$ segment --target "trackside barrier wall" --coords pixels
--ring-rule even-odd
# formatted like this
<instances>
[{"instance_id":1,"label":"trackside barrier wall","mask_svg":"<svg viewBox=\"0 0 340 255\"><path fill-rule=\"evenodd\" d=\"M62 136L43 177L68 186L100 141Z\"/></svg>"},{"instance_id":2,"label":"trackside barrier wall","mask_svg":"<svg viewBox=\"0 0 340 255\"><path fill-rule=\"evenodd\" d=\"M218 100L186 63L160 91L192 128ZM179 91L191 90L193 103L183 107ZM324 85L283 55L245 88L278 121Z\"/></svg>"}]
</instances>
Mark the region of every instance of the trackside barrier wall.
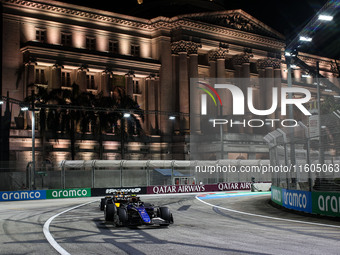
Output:
<instances>
[{"instance_id":1,"label":"trackside barrier wall","mask_svg":"<svg viewBox=\"0 0 340 255\"><path fill-rule=\"evenodd\" d=\"M322 215L340 217L340 192L323 192L313 191L313 192L297 190L288 190L283 188L272 186L271 191L271 200L275 203L289 209L315 214Z\"/></svg>"},{"instance_id":2,"label":"trackside barrier wall","mask_svg":"<svg viewBox=\"0 0 340 255\"><path fill-rule=\"evenodd\" d=\"M0 192L0 201L10 201L29 200L35 200L46 199L46 190L33 190L31 191L10 191Z\"/></svg>"},{"instance_id":3,"label":"trackside barrier wall","mask_svg":"<svg viewBox=\"0 0 340 255\"><path fill-rule=\"evenodd\" d=\"M159 194L180 193L204 192L222 191L239 190L250 190L251 188L251 183L249 182L243 182L241 183L224 183L200 185L179 185L157 186L148 186L147 189L147 194Z\"/></svg>"},{"instance_id":4,"label":"trackside barrier wall","mask_svg":"<svg viewBox=\"0 0 340 255\"><path fill-rule=\"evenodd\" d=\"M46 190L46 198L48 199L67 198L72 198L87 197L91 197L91 189L89 188L85 188L81 189L66 189L62 190L60 189L50 190Z\"/></svg>"},{"instance_id":5,"label":"trackside barrier wall","mask_svg":"<svg viewBox=\"0 0 340 255\"><path fill-rule=\"evenodd\" d=\"M251 182L233 182L231 183L227 183L191 185L165 185L141 187L136 186L134 187L119 187L97 188L85 188L63 189L43 190L21 191L10 191L0 192L0 201L8 201L31 200L49 199L68 198L91 197L110 195L111 194L118 191L137 194L160 194L183 193L208 192L228 191L237 190L250 190L253 183Z\"/></svg>"}]
</instances>

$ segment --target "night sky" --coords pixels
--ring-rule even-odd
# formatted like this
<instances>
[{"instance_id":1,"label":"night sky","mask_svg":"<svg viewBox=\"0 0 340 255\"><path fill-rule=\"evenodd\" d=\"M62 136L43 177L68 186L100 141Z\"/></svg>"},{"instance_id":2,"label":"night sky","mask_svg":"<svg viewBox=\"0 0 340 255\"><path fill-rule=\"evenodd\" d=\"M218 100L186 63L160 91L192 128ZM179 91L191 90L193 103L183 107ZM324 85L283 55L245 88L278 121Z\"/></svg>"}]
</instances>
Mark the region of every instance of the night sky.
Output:
<instances>
[{"instance_id":1,"label":"night sky","mask_svg":"<svg viewBox=\"0 0 340 255\"><path fill-rule=\"evenodd\" d=\"M328 0L246 0L185 0L142 0L143 4L138 4L137 0L125 0L121 1L115 0L61 0L61 1L94 8L145 18L153 18L159 16L165 16L170 17L182 14L200 12L239 9L243 10L264 23L286 36L288 43L292 38L296 37L298 33ZM318 37L319 43L314 42L304 50L316 54L333 58L340 58L340 32L339 19L335 19L332 26L324 35Z\"/></svg>"}]
</instances>

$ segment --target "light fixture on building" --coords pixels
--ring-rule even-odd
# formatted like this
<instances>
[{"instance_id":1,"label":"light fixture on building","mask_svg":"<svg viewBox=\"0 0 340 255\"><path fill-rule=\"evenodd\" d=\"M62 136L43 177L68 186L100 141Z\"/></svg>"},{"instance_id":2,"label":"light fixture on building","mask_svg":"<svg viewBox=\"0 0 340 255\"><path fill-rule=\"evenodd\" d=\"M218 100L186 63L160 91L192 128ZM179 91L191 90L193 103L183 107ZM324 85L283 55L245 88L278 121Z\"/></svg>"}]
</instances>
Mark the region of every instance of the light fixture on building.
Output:
<instances>
[{"instance_id":1,"label":"light fixture on building","mask_svg":"<svg viewBox=\"0 0 340 255\"><path fill-rule=\"evenodd\" d=\"M21 111L28 111L29 109L29 107L27 106L21 106Z\"/></svg>"},{"instance_id":2,"label":"light fixture on building","mask_svg":"<svg viewBox=\"0 0 340 255\"><path fill-rule=\"evenodd\" d=\"M171 115L169 116L169 120L175 120L177 118L175 116Z\"/></svg>"},{"instance_id":3,"label":"light fixture on building","mask_svg":"<svg viewBox=\"0 0 340 255\"><path fill-rule=\"evenodd\" d=\"M311 42L312 40L312 38L310 37L304 36L300 36L299 39L300 41L307 42Z\"/></svg>"},{"instance_id":4,"label":"light fixture on building","mask_svg":"<svg viewBox=\"0 0 340 255\"><path fill-rule=\"evenodd\" d=\"M333 16L327 15L319 15L318 18L319 20L324 21L332 21L333 20Z\"/></svg>"},{"instance_id":5,"label":"light fixture on building","mask_svg":"<svg viewBox=\"0 0 340 255\"><path fill-rule=\"evenodd\" d=\"M5 104L4 103L1 99L0 104L1 105Z\"/></svg>"},{"instance_id":6,"label":"light fixture on building","mask_svg":"<svg viewBox=\"0 0 340 255\"><path fill-rule=\"evenodd\" d=\"M308 74L302 74L301 77L304 78L309 78L312 77Z\"/></svg>"},{"instance_id":7,"label":"light fixture on building","mask_svg":"<svg viewBox=\"0 0 340 255\"><path fill-rule=\"evenodd\" d=\"M298 55L298 51L295 49L291 50L286 50L285 52L285 56L290 57L296 57Z\"/></svg>"},{"instance_id":8,"label":"light fixture on building","mask_svg":"<svg viewBox=\"0 0 340 255\"><path fill-rule=\"evenodd\" d=\"M295 68L297 68L297 66L293 64L291 64L290 67L294 69Z\"/></svg>"},{"instance_id":9,"label":"light fixture on building","mask_svg":"<svg viewBox=\"0 0 340 255\"><path fill-rule=\"evenodd\" d=\"M129 113L124 113L123 116L124 118L128 118L132 115Z\"/></svg>"}]
</instances>

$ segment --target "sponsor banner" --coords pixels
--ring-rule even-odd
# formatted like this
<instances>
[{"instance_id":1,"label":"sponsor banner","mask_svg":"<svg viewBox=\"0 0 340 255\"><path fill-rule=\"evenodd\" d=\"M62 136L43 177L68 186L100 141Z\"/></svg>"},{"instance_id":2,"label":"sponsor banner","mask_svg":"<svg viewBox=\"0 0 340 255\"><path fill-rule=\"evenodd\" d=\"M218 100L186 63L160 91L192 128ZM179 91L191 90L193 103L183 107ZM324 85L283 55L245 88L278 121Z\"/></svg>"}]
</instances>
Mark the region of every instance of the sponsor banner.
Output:
<instances>
[{"instance_id":1,"label":"sponsor banner","mask_svg":"<svg viewBox=\"0 0 340 255\"><path fill-rule=\"evenodd\" d=\"M91 191L91 195L94 196L102 196L109 195L116 192L120 191L125 193L142 194L146 194L147 187L125 187L123 188L92 188Z\"/></svg>"},{"instance_id":2,"label":"sponsor banner","mask_svg":"<svg viewBox=\"0 0 340 255\"><path fill-rule=\"evenodd\" d=\"M318 214L333 216L340 217L340 193L330 192L312 192L312 199L313 201L312 205L313 213Z\"/></svg>"},{"instance_id":3,"label":"sponsor banner","mask_svg":"<svg viewBox=\"0 0 340 255\"><path fill-rule=\"evenodd\" d=\"M46 190L33 190L31 191L14 191L0 192L0 201L8 201L27 200L31 200L46 199Z\"/></svg>"},{"instance_id":4,"label":"sponsor banner","mask_svg":"<svg viewBox=\"0 0 340 255\"><path fill-rule=\"evenodd\" d=\"M46 197L47 199L66 198L88 197L92 196L91 195L91 189L89 188L76 188L74 189L65 189L47 190L46 193Z\"/></svg>"},{"instance_id":5,"label":"sponsor banner","mask_svg":"<svg viewBox=\"0 0 340 255\"><path fill-rule=\"evenodd\" d=\"M147 189L147 194L158 194L179 193L184 193L205 192L221 191L238 190L250 190L251 188L251 183L249 182L246 182L242 183L224 183L201 185L179 185L157 186L148 186Z\"/></svg>"},{"instance_id":6,"label":"sponsor banner","mask_svg":"<svg viewBox=\"0 0 340 255\"><path fill-rule=\"evenodd\" d=\"M279 187L271 186L271 200L277 204L281 205L282 207L282 188Z\"/></svg>"},{"instance_id":7,"label":"sponsor banner","mask_svg":"<svg viewBox=\"0 0 340 255\"><path fill-rule=\"evenodd\" d=\"M294 190L290 190L282 189L282 205L287 208L290 209L312 213L312 197L311 192L307 191Z\"/></svg>"}]
</instances>

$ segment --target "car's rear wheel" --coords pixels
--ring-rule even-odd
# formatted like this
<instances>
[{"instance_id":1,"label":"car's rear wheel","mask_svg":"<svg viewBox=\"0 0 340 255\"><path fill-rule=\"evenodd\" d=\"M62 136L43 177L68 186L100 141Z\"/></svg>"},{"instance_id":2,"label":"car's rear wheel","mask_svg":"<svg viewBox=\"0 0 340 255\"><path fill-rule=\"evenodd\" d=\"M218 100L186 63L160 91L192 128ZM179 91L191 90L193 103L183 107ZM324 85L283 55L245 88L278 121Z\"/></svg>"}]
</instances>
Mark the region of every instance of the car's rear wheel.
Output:
<instances>
[{"instance_id":1,"label":"car's rear wheel","mask_svg":"<svg viewBox=\"0 0 340 255\"><path fill-rule=\"evenodd\" d=\"M169 226L170 223L173 223L173 218L172 214L169 209L168 207L162 207L158 208L160 209L160 217L168 223L160 224L162 226Z\"/></svg>"},{"instance_id":2,"label":"car's rear wheel","mask_svg":"<svg viewBox=\"0 0 340 255\"><path fill-rule=\"evenodd\" d=\"M103 211L104 211L106 203L107 203L107 199L106 198L102 198L100 204L100 210Z\"/></svg>"},{"instance_id":3,"label":"car's rear wheel","mask_svg":"<svg viewBox=\"0 0 340 255\"><path fill-rule=\"evenodd\" d=\"M127 226L128 222L128 216L127 212L125 208L117 208L118 219L119 219L118 225L121 226Z\"/></svg>"},{"instance_id":4,"label":"car's rear wheel","mask_svg":"<svg viewBox=\"0 0 340 255\"><path fill-rule=\"evenodd\" d=\"M109 204L106 204L104 212L105 220L108 221L114 221L115 214L117 213L117 209L115 204L111 203L107 203Z\"/></svg>"}]
</instances>

